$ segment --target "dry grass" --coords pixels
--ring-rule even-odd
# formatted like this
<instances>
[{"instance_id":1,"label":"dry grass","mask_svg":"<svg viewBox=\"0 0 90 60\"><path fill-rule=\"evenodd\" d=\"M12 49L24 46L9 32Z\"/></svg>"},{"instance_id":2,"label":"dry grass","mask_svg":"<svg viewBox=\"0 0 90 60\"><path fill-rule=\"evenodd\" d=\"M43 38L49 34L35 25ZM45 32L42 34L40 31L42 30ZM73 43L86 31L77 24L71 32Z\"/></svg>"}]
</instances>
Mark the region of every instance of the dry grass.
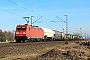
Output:
<instances>
[{"instance_id":1,"label":"dry grass","mask_svg":"<svg viewBox=\"0 0 90 60\"><path fill-rule=\"evenodd\" d=\"M77 54L80 52L84 52L85 54L84 53L85 56L84 57L90 56L90 54L88 54L90 50L90 49L86 49L88 48L84 46L80 46L79 44L75 43L63 44L65 43L49 43L47 44L38 44L32 45L26 44L28 45L21 45L23 46L20 45L16 46L12 46L0 48L0 54L1 52L0 56L0 60L7 60L18 59L22 59L34 57L39 56L53 49L56 49L64 51L72 51L70 52L76 51L76 55ZM72 53L71 53L72 55L74 54Z\"/></svg>"}]
</instances>

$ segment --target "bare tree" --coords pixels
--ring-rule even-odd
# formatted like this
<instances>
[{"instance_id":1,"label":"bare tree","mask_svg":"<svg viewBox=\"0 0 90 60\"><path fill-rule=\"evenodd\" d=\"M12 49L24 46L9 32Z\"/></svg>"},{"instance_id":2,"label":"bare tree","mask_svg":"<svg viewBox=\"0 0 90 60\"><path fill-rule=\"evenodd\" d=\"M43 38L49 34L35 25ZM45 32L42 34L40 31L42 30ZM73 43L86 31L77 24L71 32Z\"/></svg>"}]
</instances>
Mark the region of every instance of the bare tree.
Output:
<instances>
[{"instance_id":1,"label":"bare tree","mask_svg":"<svg viewBox=\"0 0 90 60\"><path fill-rule=\"evenodd\" d=\"M4 40L13 41L14 39L14 30L12 31L4 31L3 34Z\"/></svg>"}]
</instances>

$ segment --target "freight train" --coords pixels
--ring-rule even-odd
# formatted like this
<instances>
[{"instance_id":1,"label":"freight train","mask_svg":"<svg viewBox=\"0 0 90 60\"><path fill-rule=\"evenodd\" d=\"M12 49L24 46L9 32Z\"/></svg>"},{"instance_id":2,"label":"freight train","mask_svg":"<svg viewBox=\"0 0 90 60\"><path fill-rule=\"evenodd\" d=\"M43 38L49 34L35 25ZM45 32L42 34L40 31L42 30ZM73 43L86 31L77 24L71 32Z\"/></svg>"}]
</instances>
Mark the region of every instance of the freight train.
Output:
<instances>
[{"instance_id":1,"label":"freight train","mask_svg":"<svg viewBox=\"0 0 90 60\"><path fill-rule=\"evenodd\" d=\"M46 28L40 27L41 28L37 27L34 27L27 24L20 24L16 26L15 36L16 42L21 42L30 41L28 42L35 41L50 41L63 40L65 39L65 34L61 32L54 30Z\"/></svg>"}]
</instances>

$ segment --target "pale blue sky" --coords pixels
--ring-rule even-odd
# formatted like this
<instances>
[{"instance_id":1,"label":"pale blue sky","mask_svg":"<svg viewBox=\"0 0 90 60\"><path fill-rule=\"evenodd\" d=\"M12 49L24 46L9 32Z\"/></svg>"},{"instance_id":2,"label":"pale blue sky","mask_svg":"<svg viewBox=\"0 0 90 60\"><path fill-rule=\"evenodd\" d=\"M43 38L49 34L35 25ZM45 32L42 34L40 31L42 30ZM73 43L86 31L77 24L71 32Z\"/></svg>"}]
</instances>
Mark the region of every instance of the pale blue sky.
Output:
<instances>
[{"instance_id":1,"label":"pale blue sky","mask_svg":"<svg viewBox=\"0 0 90 60\"><path fill-rule=\"evenodd\" d=\"M14 5L16 4L14 4L7 0L0 0L0 23L1 21L0 25L0 29L5 30L15 30L15 28L17 24L23 24L27 22L23 19L22 20L23 16L34 16L33 19L33 21L37 20L41 15L43 17L38 21L35 23L33 24L35 25L39 25L37 26L48 28L57 30L62 31L63 28L66 29L66 24L63 22L54 22L54 23L50 21L61 21L55 16L57 16L62 19L65 20L66 20L66 17L63 15L67 14L68 16L68 23L69 31L72 31L68 33L77 32L79 33L80 32L76 30L80 30L80 28L82 28L82 32L85 32L86 30L86 34L87 32L89 36L90 34L89 30L90 32L89 24L90 26L90 0L10 0L12 1L20 5L20 6ZM28 10L22 8L20 7L21 6L22 6L28 9ZM41 21L42 21L44 22L41 23L37 23ZM7 11L2 11L5 10ZM10 12L5 12L8 11ZM13 13L8 13L11 12ZM14 13L16 14L11 14ZM29 10L31 11L28 11ZM40 15L37 15L38 14ZM19 15L21 16L18 16Z\"/></svg>"}]
</instances>

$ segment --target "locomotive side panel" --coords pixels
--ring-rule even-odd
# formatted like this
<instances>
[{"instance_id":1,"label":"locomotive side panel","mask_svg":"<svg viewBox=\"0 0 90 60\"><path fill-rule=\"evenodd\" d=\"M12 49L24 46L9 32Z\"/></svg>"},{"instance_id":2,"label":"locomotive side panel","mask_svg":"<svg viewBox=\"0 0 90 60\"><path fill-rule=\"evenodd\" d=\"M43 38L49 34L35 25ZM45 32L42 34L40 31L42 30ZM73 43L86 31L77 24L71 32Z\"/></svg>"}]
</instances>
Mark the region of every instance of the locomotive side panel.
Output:
<instances>
[{"instance_id":1,"label":"locomotive side panel","mask_svg":"<svg viewBox=\"0 0 90 60\"><path fill-rule=\"evenodd\" d=\"M30 32L31 32L30 37L33 38L43 38L44 34L43 30L39 28L35 28L31 27Z\"/></svg>"},{"instance_id":2,"label":"locomotive side panel","mask_svg":"<svg viewBox=\"0 0 90 60\"><path fill-rule=\"evenodd\" d=\"M33 27L30 26L29 30L30 31L26 32L30 34L27 36L29 41L42 41L44 37L44 33L42 29L41 28L37 28Z\"/></svg>"}]
</instances>

